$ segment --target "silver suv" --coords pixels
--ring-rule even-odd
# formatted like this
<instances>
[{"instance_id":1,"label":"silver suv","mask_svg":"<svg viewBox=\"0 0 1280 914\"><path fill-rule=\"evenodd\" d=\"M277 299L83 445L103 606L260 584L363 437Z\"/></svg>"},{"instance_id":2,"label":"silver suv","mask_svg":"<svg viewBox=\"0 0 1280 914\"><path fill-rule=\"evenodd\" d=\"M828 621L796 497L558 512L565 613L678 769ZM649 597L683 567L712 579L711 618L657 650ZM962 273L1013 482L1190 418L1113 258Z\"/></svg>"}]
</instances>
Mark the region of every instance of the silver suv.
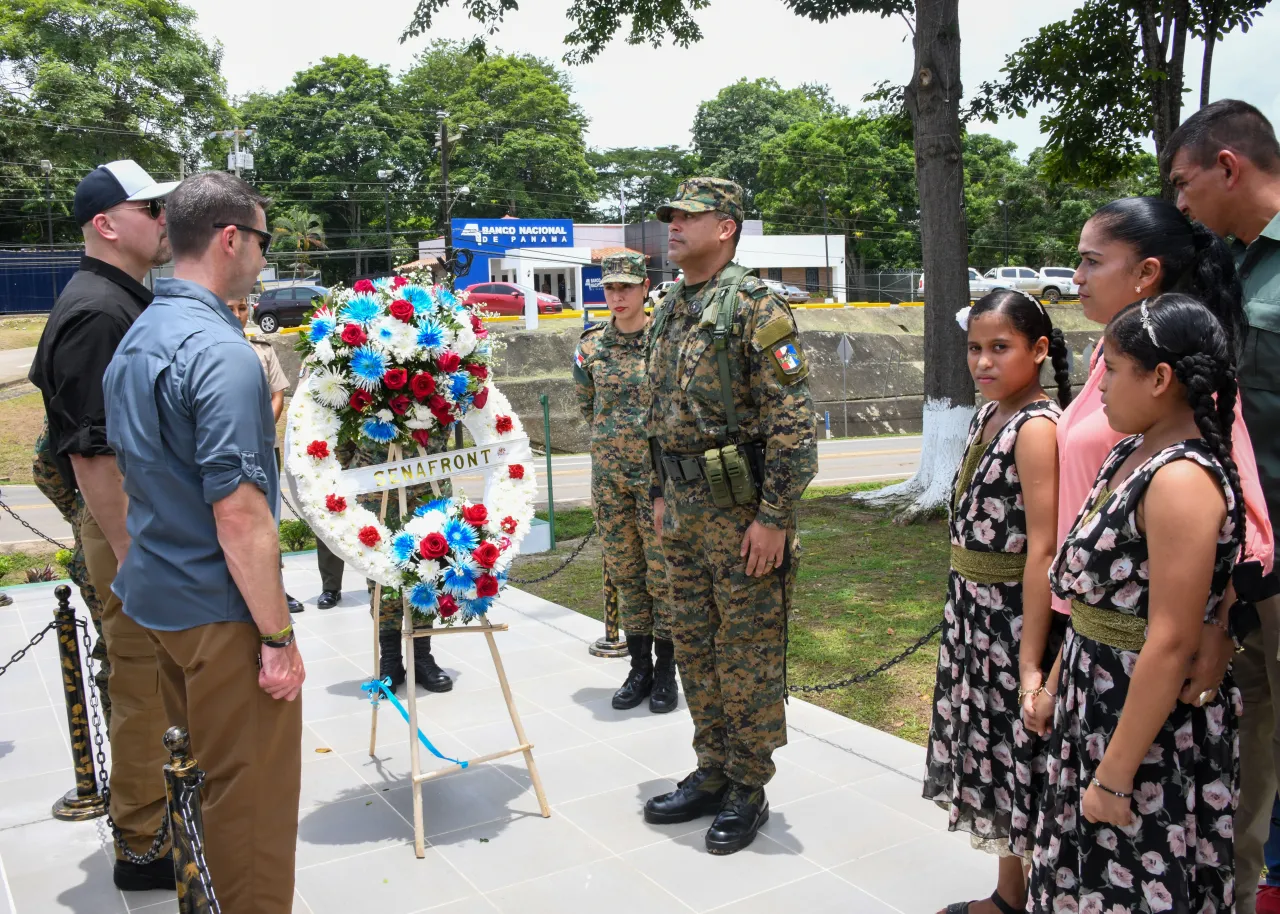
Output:
<instances>
[{"instance_id":1,"label":"silver suv","mask_svg":"<svg viewBox=\"0 0 1280 914\"><path fill-rule=\"evenodd\" d=\"M1018 266L1014 267L997 267L990 270L985 274L984 279L992 290L1001 289L1013 289L1025 292L1053 303L1060 301L1065 295L1078 294L1078 290L1070 281L1070 276L1045 275L1045 271L1038 272L1028 267ZM1066 268L1049 268L1055 271L1066 271Z\"/></svg>"}]
</instances>

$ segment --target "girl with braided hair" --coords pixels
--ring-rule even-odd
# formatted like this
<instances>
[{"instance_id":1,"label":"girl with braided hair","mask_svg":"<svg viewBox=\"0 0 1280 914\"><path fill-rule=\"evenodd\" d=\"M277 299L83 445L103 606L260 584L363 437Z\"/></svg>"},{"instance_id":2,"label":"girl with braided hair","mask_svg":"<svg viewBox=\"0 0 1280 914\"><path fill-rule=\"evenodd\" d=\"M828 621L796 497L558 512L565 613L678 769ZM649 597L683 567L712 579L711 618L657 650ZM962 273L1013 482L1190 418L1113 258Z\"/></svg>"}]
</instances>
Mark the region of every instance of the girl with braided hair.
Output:
<instances>
[{"instance_id":1,"label":"girl with braided hair","mask_svg":"<svg viewBox=\"0 0 1280 914\"><path fill-rule=\"evenodd\" d=\"M1179 701L1203 627L1221 625L1224 600L1247 527L1238 468L1232 456L1232 427L1237 390L1229 335L1215 315L1189 295L1169 294L1128 306L1110 322L1104 340L1103 410L1113 430L1127 436L1112 449L1049 572L1053 592L1073 605L1064 647L1048 755L1047 785L1039 804L1027 909L1032 912L1137 911L1213 912L1234 910L1233 810L1238 782L1240 695L1228 675L1217 689L1192 705Z\"/></svg>"},{"instance_id":2,"label":"girl with braided hair","mask_svg":"<svg viewBox=\"0 0 1280 914\"><path fill-rule=\"evenodd\" d=\"M1024 858L1030 856L1035 818L1032 803L1045 770L1044 741L1026 732L1020 719L1022 667L1034 669L1037 685L1051 615L1048 569L1056 547L1056 420L1071 395L1066 341L1038 300L1022 292L998 289L956 315L967 333L969 371L987 402L971 424L967 454L956 475L950 507L951 569L938 664L923 795L949 811L949 829L969 832L973 845L999 857L997 888L987 900L951 904L944 914L1008 914L1022 907L1026 891ZM1057 382L1057 402L1049 398L1041 382L1042 367L1051 362ZM1036 642L1028 659L1027 637Z\"/></svg>"}]
</instances>

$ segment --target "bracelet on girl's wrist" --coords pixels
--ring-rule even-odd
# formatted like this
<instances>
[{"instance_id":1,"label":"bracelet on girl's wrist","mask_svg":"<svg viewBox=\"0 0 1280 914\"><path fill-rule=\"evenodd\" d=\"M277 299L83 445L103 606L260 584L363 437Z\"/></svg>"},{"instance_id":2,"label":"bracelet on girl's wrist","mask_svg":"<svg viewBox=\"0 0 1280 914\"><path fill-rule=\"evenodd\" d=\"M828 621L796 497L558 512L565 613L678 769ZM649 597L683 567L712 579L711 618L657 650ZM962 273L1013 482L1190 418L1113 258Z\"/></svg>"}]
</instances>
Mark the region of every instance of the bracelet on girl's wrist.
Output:
<instances>
[{"instance_id":1,"label":"bracelet on girl's wrist","mask_svg":"<svg viewBox=\"0 0 1280 914\"><path fill-rule=\"evenodd\" d=\"M1101 783L1095 775L1091 779L1091 784L1108 793L1120 799L1132 799L1132 792L1123 792L1114 790Z\"/></svg>"}]
</instances>

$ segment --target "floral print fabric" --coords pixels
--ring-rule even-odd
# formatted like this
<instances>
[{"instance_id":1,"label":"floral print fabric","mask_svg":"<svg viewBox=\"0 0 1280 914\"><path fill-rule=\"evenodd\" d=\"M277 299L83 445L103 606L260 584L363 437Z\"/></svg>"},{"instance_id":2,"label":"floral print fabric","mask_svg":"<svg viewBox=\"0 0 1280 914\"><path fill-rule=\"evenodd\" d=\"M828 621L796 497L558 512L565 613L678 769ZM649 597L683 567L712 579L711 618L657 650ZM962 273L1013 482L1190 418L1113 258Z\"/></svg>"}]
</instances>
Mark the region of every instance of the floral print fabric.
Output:
<instances>
[{"instance_id":1,"label":"floral print fabric","mask_svg":"<svg viewBox=\"0 0 1280 914\"><path fill-rule=\"evenodd\" d=\"M1177 703L1133 778L1132 823L1124 828L1088 823L1081 810L1083 795L1118 723L1138 657L1068 630L1054 723L1049 742L1047 785L1039 808L1027 911L1126 914L1130 912L1220 912L1234 909L1233 815L1238 785L1237 720L1241 712L1240 695L1228 675L1214 700L1202 708ZM1156 470L1175 460L1190 459L1209 470L1221 484L1229 510L1220 538L1205 618L1211 618L1222 598L1239 550L1239 533L1231 517L1234 499L1221 467L1201 440L1183 441L1154 455L1111 492L1107 488L1116 470L1142 441L1139 436L1118 443L1101 470L1099 478L1051 570L1051 583L1058 596L1146 619L1149 593L1147 543L1137 527L1136 511Z\"/></svg>"},{"instance_id":2,"label":"floral print fabric","mask_svg":"<svg viewBox=\"0 0 1280 914\"><path fill-rule=\"evenodd\" d=\"M949 829L968 831L975 846L1000 855L1029 855L1034 824L1032 803L1045 769L1042 740L1023 729L1020 710L1018 657L1022 624L1022 580L982 585L951 569L939 656L923 796L949 810ZM1013 453L1018 433L1027 420L1042 416L1056 422L1061 410L1050 400L1038 400L1016 412L983 450L979 442L998 404L989 402L975 417L968 436L969 454L982 453L970 478L962 478L972 461L964 460L953 485L950 537L953 545L972 551L1025 554L1027 546L1025 509Z\"/></svg>"}]
</instances>

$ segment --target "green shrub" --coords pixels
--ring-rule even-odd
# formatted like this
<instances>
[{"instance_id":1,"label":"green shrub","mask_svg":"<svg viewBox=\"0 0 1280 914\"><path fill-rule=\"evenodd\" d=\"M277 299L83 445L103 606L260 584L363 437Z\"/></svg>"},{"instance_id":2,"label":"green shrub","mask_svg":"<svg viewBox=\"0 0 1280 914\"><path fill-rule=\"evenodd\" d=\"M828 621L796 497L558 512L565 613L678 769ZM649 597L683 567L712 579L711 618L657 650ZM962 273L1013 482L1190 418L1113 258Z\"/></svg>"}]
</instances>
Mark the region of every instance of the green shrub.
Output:
<instances>
[{"instance_id":1,"label":"green shrub","mask_svg":"<svg viewBox=\"0 0 1280 914\"><path fill-rule=\"evenodd\" d=\"M59 549L55 554L54 559L57 564L66 567L70 566L74 557L74 553L68 549Z\"/></svg>"},{"instance_id":2,"label":"green shrub","mask_svg":"<svg viewBox=\"0 0 1280 914\"><path fill-rule=\"evenodd\" d=\"M314 535L305 521L297 519L289 519L281 522L279 533L282 550L290 553L316 547Z\"/></svg>"}]
</instances>

